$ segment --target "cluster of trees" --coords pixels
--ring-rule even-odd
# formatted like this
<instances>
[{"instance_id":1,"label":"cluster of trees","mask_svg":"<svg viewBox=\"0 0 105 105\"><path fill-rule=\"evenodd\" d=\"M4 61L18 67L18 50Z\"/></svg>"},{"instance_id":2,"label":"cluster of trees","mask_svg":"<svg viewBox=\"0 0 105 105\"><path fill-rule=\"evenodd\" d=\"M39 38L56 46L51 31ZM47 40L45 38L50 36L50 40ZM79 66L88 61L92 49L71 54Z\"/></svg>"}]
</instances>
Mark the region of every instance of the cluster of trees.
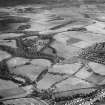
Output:
<instances>
[{"instance_id":1,"label":"cluster of trees","mask_svg":"<svg viewBox=\"0 0 105 105\"><path fill-rule=\"evenodd\" d=\"M51 0L0 0L0 6L13 6L23 4L27 4L40 3L44 3L48 1L53 1Z\"/></svg>"}]
</instances>

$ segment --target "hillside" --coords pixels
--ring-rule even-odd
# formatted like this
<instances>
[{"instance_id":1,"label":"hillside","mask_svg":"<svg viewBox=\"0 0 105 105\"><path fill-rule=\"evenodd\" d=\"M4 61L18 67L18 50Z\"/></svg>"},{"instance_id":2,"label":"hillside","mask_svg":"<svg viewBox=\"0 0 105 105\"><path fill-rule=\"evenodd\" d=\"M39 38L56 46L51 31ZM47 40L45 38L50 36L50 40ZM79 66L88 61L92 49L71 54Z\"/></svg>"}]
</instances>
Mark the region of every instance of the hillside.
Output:
<instances>
[{"instance_id":1,"label":"hillside","mask_svg":"<svg viewBox=\"0 0 105 105\"><path fill-rule=\"evenodd\" d=\"M105 1L105 0L0 0L0 6L13 6L18 5L22 4L20 5L25 4L31 4L36 3L34 4L39 3L37 4L41 3L45 3L43 4L50 3L63 3L61 2L73 4L83 3L87 3L85 4L90 3L88 4L93 3L104 3Z\"/></svg>"}]
</instances>

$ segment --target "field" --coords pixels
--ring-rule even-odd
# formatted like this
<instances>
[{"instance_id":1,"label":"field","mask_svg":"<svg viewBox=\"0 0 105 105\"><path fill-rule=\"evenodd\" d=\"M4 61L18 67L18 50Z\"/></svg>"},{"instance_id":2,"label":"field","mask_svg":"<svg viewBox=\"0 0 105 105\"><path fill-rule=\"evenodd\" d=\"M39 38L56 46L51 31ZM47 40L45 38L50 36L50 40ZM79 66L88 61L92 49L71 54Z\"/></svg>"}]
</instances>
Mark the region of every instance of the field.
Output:
<instances>
[{"instance_id":1,"label":"field","mask_svg":"<svg viewBox=\"0 0 105 105\"><path fill-rule=\"evenodd\" d=\"M40 90L45 90L49 89L54 88L54 92L57 92L77 89L94 87L99 86L105 84L105 68L104 61L101 63L90 60L79 58L78 57L79 54L83 49L93 45L96 43L105 42L105 8L104 4L86 4L82 3L81 5L77 6L72 6L68 4L63 4L50 5L52 4L46 5L35 4L31 5L23 5L11 7L1 7L0 10L0 65L1 69L0 82L0 96L7 98L22 96L19 94L25 95L29 93L33 90L34 86ZM56 50L57 56L65 59L60 62L52 64L51 60L42 58L27 58L23 56L18 56L11 54L8 50L4 51L1 45L9 46L15 49L17 48L16 41L15 39L9 40L9 39L13 37L18 37L24 35L28 35L28 37L22 39L25 40L34 39L37 37L34 35L40 35L45 36L47 35L53 38L52 44L51 42L49 46ZM2 68L2 61L6 61L5 63L8 68L9 72L17 76L16 79L23 82L27 79L33 82L34 80L37 84L28 84L28 86L21 87L21 89L17 90L19 84L7 79L5 80L8 75L4 75L4 78L1 78L3 73L4 68ZM24 98L19 99L4 101L5 104L16 105L46 105L42 101L38 101L37 99L30 98L26 99ZM46 47L43 53L48 54L54 56L53 51L49 48ZM21 50L19 51L17 50L19 53L25 50ZM40 73L44 73L39 78ZM101 57L96 59L100 60ZM104 105L102 102L100 105ZM105 58L103 54L103 59ZM4 39L9 38L8 40ZM47 68L47 73L46 71Z\"/></svg>"}]
</instances>

